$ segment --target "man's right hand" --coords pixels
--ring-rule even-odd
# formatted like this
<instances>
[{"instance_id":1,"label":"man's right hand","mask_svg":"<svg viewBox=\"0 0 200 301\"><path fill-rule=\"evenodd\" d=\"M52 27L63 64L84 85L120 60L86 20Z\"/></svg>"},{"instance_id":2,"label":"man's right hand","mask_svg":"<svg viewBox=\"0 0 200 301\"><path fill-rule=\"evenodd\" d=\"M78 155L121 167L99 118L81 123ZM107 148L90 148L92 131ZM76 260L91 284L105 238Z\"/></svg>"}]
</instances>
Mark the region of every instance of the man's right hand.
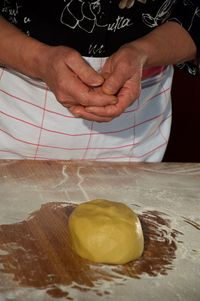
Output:
<instances>
[{"instance_id":1,"label":"man's right hand","mask_svg":"<svg viewBox=\"0 0 200 301\"><path fill-rule=\"evenodd\" d=\"M40 66L38 72L39 76L48 86L55 95L58 101L64 106L68 108L78 105L85 107L90 106L97 106L99 107L116 103L117 99L114 95L110 95L103 93L102 89L95 89L103 84L104 78L87 63L77 51L69 47L57 46L45 46L40 59Z\"/></svg>"}]
</instances>

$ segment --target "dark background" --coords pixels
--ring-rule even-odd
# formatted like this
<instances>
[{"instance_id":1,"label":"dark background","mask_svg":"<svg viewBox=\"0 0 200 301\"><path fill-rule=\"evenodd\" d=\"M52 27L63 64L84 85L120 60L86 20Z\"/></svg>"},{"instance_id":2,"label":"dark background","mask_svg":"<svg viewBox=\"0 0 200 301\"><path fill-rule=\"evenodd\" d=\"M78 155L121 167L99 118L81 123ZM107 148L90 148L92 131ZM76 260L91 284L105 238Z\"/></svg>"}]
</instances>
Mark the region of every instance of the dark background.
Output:
<instances>
[{"instance_id":1,"label":"dark background","mask_svg":"<svg viewBox=\"0 0 200 301\"><path fill-rule=\"evenodd\" d=\"M168 146L163 161L168 162L200 162L200 76L193 76L183 70L180 70L175 67L175 71L172 89L172 126L170 138Z\"/></svg>"}]
</instances>

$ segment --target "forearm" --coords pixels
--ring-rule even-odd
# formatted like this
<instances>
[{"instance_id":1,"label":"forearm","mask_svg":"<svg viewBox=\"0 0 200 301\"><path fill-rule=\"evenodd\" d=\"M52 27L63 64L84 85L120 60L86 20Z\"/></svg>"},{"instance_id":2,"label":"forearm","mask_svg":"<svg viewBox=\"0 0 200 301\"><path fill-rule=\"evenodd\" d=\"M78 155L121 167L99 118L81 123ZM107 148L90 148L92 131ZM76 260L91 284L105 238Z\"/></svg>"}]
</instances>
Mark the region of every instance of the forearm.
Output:
<instances>
[{"instance_id":1,"label":"forearm","mask_svg":"<svg viewBox=\"0 0 200 301\"><path fill-rule=\"evenodd\" d=\"M145 62L144 67L148 67L164 65L181 63L186 61L195 60L197 54L197 50L194 42L187 31L183 28L177 23L170 21L160 26L155 29L150 33L143 37L131 43L131 46L136 47L139 51L143 53L146 58Z\"/></svg>"},{"instance_id":2,"label":"forearm","mask_svg":"<svg viewBox=\"0 0 200 301\"><path fill-rule=\"evenodd\" d=\"M28 36L22 32L13 25L8 22L1 17L0 18L0 64L9 67L27 75L33 77L38 78L39 76L38 67L40 63L40 54L43 55L45 51L48 46Z\"/></svg>"}]
</instances>

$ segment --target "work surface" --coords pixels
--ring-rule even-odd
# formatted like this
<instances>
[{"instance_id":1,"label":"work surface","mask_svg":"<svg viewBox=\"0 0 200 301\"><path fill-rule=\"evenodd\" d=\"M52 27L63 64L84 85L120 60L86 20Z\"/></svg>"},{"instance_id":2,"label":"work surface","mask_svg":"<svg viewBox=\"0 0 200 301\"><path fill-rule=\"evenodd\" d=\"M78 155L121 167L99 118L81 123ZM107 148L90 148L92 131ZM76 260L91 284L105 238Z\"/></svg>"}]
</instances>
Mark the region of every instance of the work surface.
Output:
<instances>
[{"instance_id":1,"label":"work surface","mask_svg":"<svg viewBox=\"0 0 200 301\"><path fill-rule=\"evenodd\" d=\"M0 161L0 301L18 300L23 301L48 301L53 300L90 301L109 300L140 301L200 301L200 164L186 164L162 163L158 164L142 163L109 163L50 161L9 161ZM67 223L68 217L77 204L97 198L101 198L123 202L135 211L140 216L145 238L145 248L143 256L138 260L123 266L94 264L80 258L71 251Z\"/></svg>"}]
</instances>

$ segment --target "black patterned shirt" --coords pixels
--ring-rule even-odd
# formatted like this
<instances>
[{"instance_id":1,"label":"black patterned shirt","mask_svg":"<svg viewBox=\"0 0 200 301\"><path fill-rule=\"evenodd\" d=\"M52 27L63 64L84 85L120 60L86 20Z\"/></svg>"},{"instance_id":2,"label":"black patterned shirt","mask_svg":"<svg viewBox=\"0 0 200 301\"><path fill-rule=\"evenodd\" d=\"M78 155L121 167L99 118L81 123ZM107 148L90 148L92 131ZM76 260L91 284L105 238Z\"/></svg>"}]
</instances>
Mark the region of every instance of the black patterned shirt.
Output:
<instances>
[{"instance_id":1,"label":"black patterned shirt","mask_svg":"<svg viewBox=\"0 0 200 301\"><path fill-rule=\"evenodd\" d=\"M131 7L127 8L121 8L124 0L93 0L54 0L50 1L34 0L0 0L0 6L1 14L8 20L30 36L50 45L65 45L73 48L79 51L83 56L96 57L105 57L110 55L125 43L132 41L143 36L168 20L172 20L181 24L190 34L197 46L200 50L200 11L199 0L132 0ZM186 62L189 72L195 74L197 69L195 65Z\"/></svg>"}]
</instances>

